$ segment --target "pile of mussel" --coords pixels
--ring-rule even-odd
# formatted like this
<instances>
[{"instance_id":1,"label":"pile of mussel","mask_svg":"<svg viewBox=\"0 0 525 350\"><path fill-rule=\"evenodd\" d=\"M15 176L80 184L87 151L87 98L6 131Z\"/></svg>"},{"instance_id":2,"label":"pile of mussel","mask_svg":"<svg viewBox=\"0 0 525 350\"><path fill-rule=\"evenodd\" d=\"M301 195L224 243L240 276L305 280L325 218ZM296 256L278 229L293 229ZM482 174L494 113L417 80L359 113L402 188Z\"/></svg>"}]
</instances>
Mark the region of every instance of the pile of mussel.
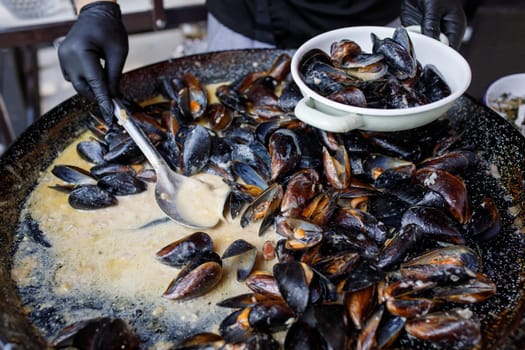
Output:
<instances>
[{"instance_id":1,"label":"pile of mussel","mask_svg":"<svg viewBox=\"0 0 525 350\"><path fill-rule=\"evenodd\" d=\"M320 49L312 49L304 54L299 64L299 71L305 84L320 95L337 102L358 107L370 108L393 109L412 107L423 105L439 100L451 94L450 88L437 68L431 64L423 66L417 59L413 44L405 28L398 26L391 37L380 39L375 33L371 34L372 44L372 52L364 52L356 41L349 39L343 39L332 43L329 54Z\"/></svg>"},{"instance_id":2,"label":"pile of mussel","mask_svg":"<svg viewBox=\"0 0 525 350\"><path fill-rule=\"evenodd\" d=\"M218 333L200 333L183 340L177 339L173 349L226 349L230 348L291 349L350 349L424 348L471 349L483 344L482 322L475 308L496 293L496 285L484 270L482 258L472 246L496 238L501 226L500 212L491 198L471 190L465 179L484 168L484 161L449 125L448 120L439 120L415 130L387 133L354 130L343 134L330 133L304 124L293 116L293 107L301 96L289 77L290 57L283 53L268 70L254 72L216 89L217 103L211 103L203 86L189 73L182 78L158 77L158 90L165 99L142 106L129 101L128 108L173 169L186 175L208 172L221 176L232 188L227 204L228 215L240 219L241 226L258 225L259 234L270 237L263 247L255 247L243 240L234 241L221 257L214 251L212 239L204 232L196 232L160 249L156 254L159 261L181 270L163 296L176 300L199 297L215 286L222 278L222 260L237 256L238 260L237 283L245 283L251 292L223 300L218 306L233 310L218 326ZM96 124L91 125L96 139L83 143L83 152L101 154L90 173L88 185L75 185L70 188L99 188L83 199L84 208L102 190L107 191L104 179L94 169L114 169L135 180L145 170L141 154L118 125ZM260 258L274 262L272 271L257 270ZM126 188L137 180L119 181ZM100 207L100 199L95 199L91 207ZM118 161L111 155L113 151L120 154ZM68 332L69 345L75 337Z\"/></svg>"}]
</instances>

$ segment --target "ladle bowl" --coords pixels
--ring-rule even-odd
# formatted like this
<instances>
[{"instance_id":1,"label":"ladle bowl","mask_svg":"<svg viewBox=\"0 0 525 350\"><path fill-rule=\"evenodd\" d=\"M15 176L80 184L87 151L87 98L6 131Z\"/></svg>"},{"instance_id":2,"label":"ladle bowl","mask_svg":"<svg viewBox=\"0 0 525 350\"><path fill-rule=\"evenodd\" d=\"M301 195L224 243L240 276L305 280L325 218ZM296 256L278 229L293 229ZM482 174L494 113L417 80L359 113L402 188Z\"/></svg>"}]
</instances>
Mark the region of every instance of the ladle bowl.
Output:
<instances>
[{"instance_id":1,"label":"ladle bowl","mask_svg":"<svg viewBox=\"0 0 525 350\"><path fill-rule=\"evenodd\" d=\"M216 181L211 177L202 176L198 178L185 176L172 170L141 129L133 122L133 118L125 108L121 102L114 99L115 115L120 123L135 142L151 165L155 170L157 178L155 190L155 200L161 210L174 221L184 226L196 229L204 229L216 226L221 217L225 201L229 191L229 186L223 182L217 177Z\"/></svg>"}]
</instances>

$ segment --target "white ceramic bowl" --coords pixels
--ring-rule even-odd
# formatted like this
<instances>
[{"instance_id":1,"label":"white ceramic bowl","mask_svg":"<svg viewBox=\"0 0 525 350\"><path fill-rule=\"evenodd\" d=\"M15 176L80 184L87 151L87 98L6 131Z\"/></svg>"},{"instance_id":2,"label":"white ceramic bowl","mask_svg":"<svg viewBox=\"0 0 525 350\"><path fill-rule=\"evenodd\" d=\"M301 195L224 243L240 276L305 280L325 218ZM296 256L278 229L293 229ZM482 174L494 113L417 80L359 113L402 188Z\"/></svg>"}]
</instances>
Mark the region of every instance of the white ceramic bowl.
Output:
<instances>
[{"instance_id":1,"label":"white ceramic bowl","mask_svg":"<svg viewBox=\"0 0 525 350\"><path fill-rule=\"evenodd\" d=\"M420 106L401 109L381 109L357 107L343 104L334 101L320 95L308 87L301 79L298 65L303 55L312 49L317 48L329 53L331 44L342 39L349 39L358 43L364 52L372 52L372 46L371 33L375 33L379 38L392 37L395 28L370 26L350 27L338 29L321 34L305 42L295 53L292 58L291 67L292 76L302 93L304 97L296 106L295 113L297 117L306 123L324 130L335 132L344 132L354 129L358 129L378 131L393 131L409 129L424 125L442 116L467 89L471 81L471 70L469 64L457 51L437 40L415 32L408 32L414 46L416 57L422 65L434 64L441 73L451 89L450 95L438 101Z\"/></svg>"},{"instance_id":2,"label":"white ceramic bowl","mask_svg":"<svg viewBox=\"0 0 525 350\"><path fill-rule=\"evenodd\" d=\"M525 135L525 73L518 73L505 76L498 79L489 85L483 97L483 103L490 108L503 117L508 121L513 124ZM504 94L508 95L504 99Z\"/></svg>"},{"instance_id":3,"label":"white ceramic bowl","mask_svg":"<svg viewBox=\"0 0 525 350\"><path fill-rule=\"evenodd\" d=\"M525 73L518 73L505 76L498 79L491 83L485 92L483 99L484 104L495 111L500 115L505 116L505 114L497 109L493 103L504 94L508 94L512 97L520 97L525 98Z\"/></svg>"}]
</instances>

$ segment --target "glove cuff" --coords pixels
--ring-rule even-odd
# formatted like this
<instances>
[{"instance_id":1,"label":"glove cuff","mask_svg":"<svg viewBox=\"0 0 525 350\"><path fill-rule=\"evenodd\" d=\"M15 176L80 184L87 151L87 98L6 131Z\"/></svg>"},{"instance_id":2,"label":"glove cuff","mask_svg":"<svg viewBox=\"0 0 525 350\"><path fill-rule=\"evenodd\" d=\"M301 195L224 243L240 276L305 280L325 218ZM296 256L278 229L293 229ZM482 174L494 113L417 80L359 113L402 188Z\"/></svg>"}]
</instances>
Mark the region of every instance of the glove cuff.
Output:
<instances>
[{"instance_id":1,"label":"glove cuff","mask_svg":"<svg viewBox=\"0 0 525 350\"><path fill-rule=\"evenodd\" d=\"M122 15L121 10L119 4L114 2L108 1L96 1L83 6L79 13L79 16L85 13L93 13L99 15L103 15L110 16L116 19L121 20Z\"/></svg>"}]
</instances>

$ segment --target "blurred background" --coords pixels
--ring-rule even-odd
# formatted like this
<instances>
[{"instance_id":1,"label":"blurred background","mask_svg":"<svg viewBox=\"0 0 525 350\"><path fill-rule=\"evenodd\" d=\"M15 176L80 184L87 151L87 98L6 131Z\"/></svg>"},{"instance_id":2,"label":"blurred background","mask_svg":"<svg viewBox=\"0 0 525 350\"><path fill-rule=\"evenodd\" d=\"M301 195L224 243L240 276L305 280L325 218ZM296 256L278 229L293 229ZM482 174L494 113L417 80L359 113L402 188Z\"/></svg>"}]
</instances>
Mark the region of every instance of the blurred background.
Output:
<instances>
[{"instance_id":1,"label":"blurred background","mask_svg":"<svg viewBox=\"0 0 525 350\"><path fill-rule=\"evenodd\" d=\"M68 30L76 18L74 9L70 0L0 0L0 114L0 153L37 118L76 93L71 84L63 79L54 45ZM130 49L124 72L149 64L206 50L206 13L203 0L120 0L126 26L129 32Z\"/></svg>"},{"instance_id":2,"label":"blurred background","mask_svg":"<svg viewBox=\"0 0 525 350\"><path fill-rule=\"evenodd\" d=\"M76 93L71 84L63 80L53 42L64 35L75 19L74 11L70 0L0 0L0 154L37 118ZM525 72L525 47L522 36L525 31L525 0L465 0L463 4L468 17L468 27L460 52L471 65L473 75L472 82L467 94L482 102L484 92L491 82L505 75ZM130 34L130 50L124 72L153 63L182 56L206 51L206 13L203 0L120 0L126 26Z\"/></svg>"}]
</instances>

